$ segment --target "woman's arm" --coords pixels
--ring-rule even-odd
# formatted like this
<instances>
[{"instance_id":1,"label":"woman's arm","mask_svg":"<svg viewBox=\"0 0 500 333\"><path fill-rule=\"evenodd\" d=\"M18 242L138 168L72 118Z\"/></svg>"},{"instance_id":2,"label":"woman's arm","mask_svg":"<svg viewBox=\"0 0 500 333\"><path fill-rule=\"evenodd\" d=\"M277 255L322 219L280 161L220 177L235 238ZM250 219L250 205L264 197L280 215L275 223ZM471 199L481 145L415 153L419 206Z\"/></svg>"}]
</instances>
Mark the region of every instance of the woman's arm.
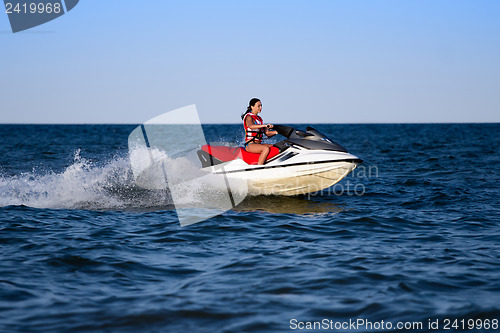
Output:
<instances>
[{"instance_id":1,"label":"woman's arm","mask_svg":"<svg viewBox=\"0 0 500 333\"><path fill-rule=\"evenodd\" d=\"M245 120L247 128L254 129L267 128L267 126L266 124L260 125L255 124L254 120L250 117L246 117L248 118Z\"/></svg>"},{"instance_id":2,"label":"woman's arm","mask_svg":"<svg viewBox=\"0 0 500 333\"><path fill-rule=\"evenodd\" d=\"M271 137L277 134L278 134L277 131L270 130L266 128L265 133L267 137Z\"/></svg>"},{"instance_id":3,"label":"woman's arm","mask_svg":"<svg viewBox=\"0 0 500 333\"><path fill-rule=\"evenodd\" d=\"M277 134L277 131L273 130L270 129L274 127L275 126L271 124L267 124L265 129L264 131L267 137L271 137Z\"/></svg>"}]
</instances>

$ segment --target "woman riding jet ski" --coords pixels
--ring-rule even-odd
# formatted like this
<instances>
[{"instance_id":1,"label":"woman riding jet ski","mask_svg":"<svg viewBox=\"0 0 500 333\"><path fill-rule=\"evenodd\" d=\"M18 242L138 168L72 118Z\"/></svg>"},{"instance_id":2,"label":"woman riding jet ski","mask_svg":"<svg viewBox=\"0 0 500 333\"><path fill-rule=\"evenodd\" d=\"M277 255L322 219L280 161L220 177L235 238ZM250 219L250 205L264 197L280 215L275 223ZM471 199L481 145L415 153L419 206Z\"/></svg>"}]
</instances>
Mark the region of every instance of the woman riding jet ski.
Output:
<instances>
[{"instance_id":1,"label":"woman riding jet ski","mask_svg":"<svg viewBox=\"0 0 500 333\"><path fill-rule=\"evenodd\" d=\"M272 146L269 144L262 144L262 139L264 133L267 137L271 137L277 134L277 132L269 130L274 126L271 124L264 124L262 118L258 115L262 110L262 102L257 98L252 98L250 101L246 111L241 117L243 121L243 125L245 130L245 149L247 152L260 154L258 164L262 166L265 162Z\"/></svg>"},{"instance_id":2,"label":"woman riding jet ski","mask_svg":"<svg viewBox=\"0 0 500 333\"><path fill-rule=\"evenodd\" d=\"M245 148L210 145L204 145L198 152L198 157L202 165L202 170L216 174L225 174L228 179L247 180L249 194L263 194L292 195L303 194L320 191L333 185L342 179L353 170L363 161L356 156L348 153L346 149L334 142L322 133L311 127L307 127L306 131L296 130L290 127L281 125L265 125L258 114L263 106L258 99L252 99L246 113L242 116L246 133ZM276 132L288 138L273 145L261 145L262 134L273 136Z\"/></svg>"}]
</instances>

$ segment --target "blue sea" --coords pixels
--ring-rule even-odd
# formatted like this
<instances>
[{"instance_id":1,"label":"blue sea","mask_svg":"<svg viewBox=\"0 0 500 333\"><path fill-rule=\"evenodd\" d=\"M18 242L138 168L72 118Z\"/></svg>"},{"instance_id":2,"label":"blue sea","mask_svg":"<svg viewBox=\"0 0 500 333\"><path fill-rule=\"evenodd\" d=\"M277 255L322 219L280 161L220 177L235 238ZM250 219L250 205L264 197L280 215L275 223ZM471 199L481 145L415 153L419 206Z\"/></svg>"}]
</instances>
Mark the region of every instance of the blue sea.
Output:
<instances>
[{"instance_id":1,"label":"blue sea","mask_svg":"<svg viewBox=\"0 0 500 333\"><path fill-rule=\"evenodd\" d=\"M173 205L152 190L144 190L135 185L128 154L127 138L136 125L0 125L0 332L448 332L500 332L500 124L379 124L357 125L313 124L365 162L337 185L322 192L292 197L266 196L248 197L235 208L198 224L180 227ZM241 125L203 125L208 140L242 141Z\"/></svg>"}]
</instances>

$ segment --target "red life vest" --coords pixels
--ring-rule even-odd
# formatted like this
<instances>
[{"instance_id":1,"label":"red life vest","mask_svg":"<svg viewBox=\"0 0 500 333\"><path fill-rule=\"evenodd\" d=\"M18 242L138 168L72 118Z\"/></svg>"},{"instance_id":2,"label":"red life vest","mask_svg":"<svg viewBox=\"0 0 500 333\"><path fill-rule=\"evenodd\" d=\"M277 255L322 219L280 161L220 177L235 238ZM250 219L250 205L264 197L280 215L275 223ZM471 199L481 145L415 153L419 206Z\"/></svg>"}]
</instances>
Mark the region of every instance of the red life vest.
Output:
<instances>
[{"instance_id":1,"label":"red life vest","mask_svg":"<svg viewBox=\"0 0 500 333\"><path fill-rule=\"evenodd\" d=\"M247 113L243 119L243 123L245 131L245 143L254 143L261 144L264 131L264 129L262 128L256 129L252 129L248 127L247 128L246 121L247 116L249 116L254 120L254 124L259 125L263 125L263 121L261 117L250 112L248 113Z\"/></svg>"}]
</instances>

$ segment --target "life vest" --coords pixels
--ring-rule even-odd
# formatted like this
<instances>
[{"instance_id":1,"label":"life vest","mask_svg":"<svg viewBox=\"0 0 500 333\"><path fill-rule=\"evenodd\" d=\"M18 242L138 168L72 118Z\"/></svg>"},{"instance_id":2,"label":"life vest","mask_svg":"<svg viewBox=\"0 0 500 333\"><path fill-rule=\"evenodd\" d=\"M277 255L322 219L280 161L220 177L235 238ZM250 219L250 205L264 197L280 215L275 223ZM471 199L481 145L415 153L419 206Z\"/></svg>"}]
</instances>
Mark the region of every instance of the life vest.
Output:
<instances>
[{"instance_id":1,"label":"life vest","mask_svg":"<svg viewBox=\"0 0 500 333\"><path fill-rule=\"evenodd\" d=\"M243 119L243 124L245 131L245 143L254 143L261 144L264 131L264 129L263 128L257 129L252 129L246 126L246 120L247 116L249 116L254 120L254 124L259 125L263 125L263 121L261 117L250 112L248 113L247 113Z\"/></svg>"}]
</instances>

